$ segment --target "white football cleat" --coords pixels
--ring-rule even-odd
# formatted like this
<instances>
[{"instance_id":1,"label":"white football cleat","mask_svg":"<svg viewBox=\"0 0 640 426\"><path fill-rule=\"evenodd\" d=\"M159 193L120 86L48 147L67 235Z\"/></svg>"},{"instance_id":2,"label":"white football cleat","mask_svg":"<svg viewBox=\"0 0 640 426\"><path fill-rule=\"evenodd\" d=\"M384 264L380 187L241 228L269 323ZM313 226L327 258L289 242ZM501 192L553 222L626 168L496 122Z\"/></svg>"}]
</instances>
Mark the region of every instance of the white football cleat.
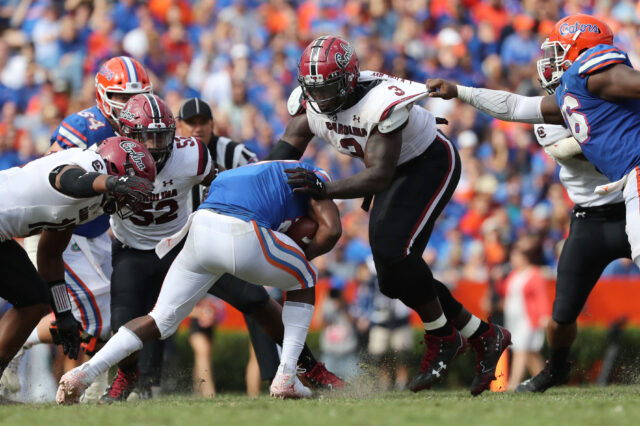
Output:
<instances>
[{"instance_id":1,"label":"white football cleat","mask_svg":"<svg viewBox=\"0 0 640 426\"><path fill-rule=\"evenodd\" d=\"M7 366L0 380L0 384L2 384L8 391L12 393L16 393L20 391L21 387L20 378L18 372L19 366L22 359L25 353L25 349L21 348L15 356Z\"/></svg>"},{"instance_id":2,"label":"white football cleat","mask_svg":"<svg viewBox=\"0 0 640 426\"><path fill-rule=\"evenodd\" d=\"M280 364L276 375L272 382L270 389L270 395L274 397L278 397L282 399L292 398L296 399L303 398L310 398L312 394L311 390L303 385L301 381L298 379L296 370L286 373L284 371L284 365Z\"/></svg>"},{"instance_id":3,"label":"white football cleat","mask_svg":"<svg viewBox=\"0 0 640 426\"><path fill-rule=\"evenodd\" d=\"M93 382L83 370L84 365L79 367L78 367L71 370L62 376L59 382L59 385L56 396L56 403L60 405L70 405L78 403L81 396L84 392L91 384Z\"/></svg>"},{"instance_id":4,"label":"white football cleat","mask_svg":"<svg viewBox=\"0 0 640 426\"><path fill-rule=\"evenodd\" d=\"M81 403L97 403L102 395L104 394L109 384L108 381L108 371L103 372L105 373L100 374L86 390L80 400Z\"/></svg>"}]
</instances>

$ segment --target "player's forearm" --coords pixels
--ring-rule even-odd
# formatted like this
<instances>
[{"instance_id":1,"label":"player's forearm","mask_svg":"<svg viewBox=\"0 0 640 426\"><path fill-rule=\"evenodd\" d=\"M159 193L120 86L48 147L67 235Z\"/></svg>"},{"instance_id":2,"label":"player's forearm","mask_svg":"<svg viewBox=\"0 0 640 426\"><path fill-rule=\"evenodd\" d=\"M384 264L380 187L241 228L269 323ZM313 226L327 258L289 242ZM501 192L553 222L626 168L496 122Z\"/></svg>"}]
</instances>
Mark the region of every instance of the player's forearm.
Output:
<instances>
[{"instance_id":1,"label":"player's forearm","mask_svg":"<svg viewBox=\"0 0 640 426\"><path fill-rule=\"evenodd\" d=\"M352 176L344 179L326 183L326 198L335 199L350 199L368 196L382 191L388 188L393 179L393 169L389 170L382 168L373 167L367 168Z\"/></svg>"},{"instance_id":2,"label":"player's forearm","mask_svg":"<svg viewBox=\"0 0 640 426\"><path fill-rule=\"evenodd\" d=\"M78 198L86 198L98 195L98 194L107 192L107 185L108 175L92 172L87 172L82 169L76 167L72 167L64 170L58 174L54 171L49 178L55 180L56 187L63 193L70 196Z\"/></svg>"},{"instance_id":3,"label":"player's forearm","mask_svg":"<svg viewBox=\"0 0 640 426\"><path fill-rule=\"evenodd\" d=\"M37 254L37 265L38 271L41 276L46 282L50 282L64 280L64 268L63 253L69 243L73 229L59 231L54 231L44 230L41 235L38 245Z\"/></svg>"},{"instance_id":4,"label":"player's forearm","mask_svg":"<svg viewBox=\"0 0 640 426\"><path fill-rule=\"evenodd\" d=\"M567 138L561 139L550 145L544 147L545 152L553 158L557 160L562 160L567 159L583 153L580 145L575 138L571 137Z\"/></svg>"},{"instance_id":5,"label":"player's forearm","mask_svg":"<svg viewBox=\"0 0 640 426\"><path fill-rule=\"evenodd\" d=\"M512 121L537 124L545 122L542 112L541 107L543 96L531 97L523 96L504 91L495 90L462 86L457 85L457 97L463 101L493 117L497 118L504 121Z\"/></svg>"},{"instance_id":6,"label":"player's forearm","mask_svg":"<svg viewBox=\"0 0 640 426\"><path fill-rule=\"evenodd\" d=\"M320 225L318 228L314 237L305 250L305 254L308 260L312 260L314 258L329 252L335 245L341 236L341 232L340 228L332 227L331 228Z\"/></svg>"}]
</instances>

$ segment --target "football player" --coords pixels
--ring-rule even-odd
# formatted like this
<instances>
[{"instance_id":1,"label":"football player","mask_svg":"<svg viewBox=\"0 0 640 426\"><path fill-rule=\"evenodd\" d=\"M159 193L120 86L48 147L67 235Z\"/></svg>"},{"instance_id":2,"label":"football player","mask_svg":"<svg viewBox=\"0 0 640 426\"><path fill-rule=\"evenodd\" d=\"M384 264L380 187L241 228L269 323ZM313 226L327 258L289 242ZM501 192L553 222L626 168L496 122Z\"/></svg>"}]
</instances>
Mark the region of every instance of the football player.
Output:
<instances>
[{"instance_id":1,"label":"football player","mask_svg":"<svg viewBox=\"0 0 640 426\"><path fill-rule=\"evenodd\" d=\"M309 260L330 250L340 237L341 229L338 207L330 200L312 200L305 194L295 194L286 183L285 168L295 166L311 171L323 182L329 181L326 173L316 167L300 162L264 162L249 165L221 173L212 184L208 197L180 231L159 243L155 250L161 258L188 234L184 246L170 268L155 306L149 314L135 319L123 326L91 360L61 377L56 400L60 404L76 403L80 395L96 377L115 363L141 349L144 342L172 335L182 321L205 294L226 272L254 284L275 286L287 291L287 298L282 311L284 334L281 362L270 389L272 395L283 398L302 398L311 396L311 391L301 384L296 374L298 361L314 311L316 270ZM280 232L296 218L310 214L318 223L318 229L312 240L303 252L291 238Z\"/></svg>"},{"instance_id":2,"label":"football player","mask_svg":"<svg viewBox=\"0 0 640 426\"><path fill-rule=\"evenodd\" d=\"M190 98L182 104L179 111L177 131L181 136L196 137L206 143L214 163L220 171L236 168L257 161L257 155L248 149L245 145L214 133L214 123L212 110L207 102L199 98ZM279 327L276 333L270 333L274 340L281 342L282 337L281 308L280 303L273 303L264 287L245 284L226 285L227 281L239 281L237 277L225 276L211 290L215 292L225 283L227 289L224 297L226 301L237 307L244 305L241 299L261 300L260 306L264 306L259 317L263 324L270 323ZM246 315L247 309L240 309L243 313L260 368L262 380L273 379L279 364L279 351L272 339L268 337L253 318L258 313L256 308L252 316ZM305 382L315 388L335 389L344 387L344 382L328 370L322 362L318 362L306 344L300 357L301 376ZM198 207L202 198L204 186L192 190L193 210Z\"/></svg>"},{"instance_id":3,"label":"football player","mask_svg":"<svg viewBox=\"0 0 640 426\"><path fill-rule=\"evenodd\" d=\"M495 377L495 367L501 354L510 343L510 334L501 327L487 323L472 315L453 297L446 286L434 278L422 256L437 217L451 197L460 177L460 161L455 147L436 127L436 118L428 111L414 103L427 95L425 85L373 71L360 72L357 54L350 42L334 36L321 36L306 46L299 64L299 85L289 97L288 108L292 117L283 135L267 159L299 159L314 136L324 139L340 152L361 159L367 168L348 178L326 183L306 170L290 170L290 183L297 192L308 193L316 199L365 197L365 211L373 198L369 229L369 237L381 292L392 298L397 298L417 312L424 323L426 350L419 372L408 387L414 391L426 389L444 377L452 360L465 348L464 337L468 338L477 353L477 368L470 392L476 396L484 391Z\"/></svg>"},{"instance_id":4,"label":"football player","mask_svg":"<svg viewBox=\"0 0 640 426\"><path fill-rule=\"evenodd\" d=\"M181 249L176 248L168 255L160 259L153 249L164 238L169 237L184 226L191 211L189 198L192 188L200 184L208 186L214 178L216 170L211 161L208 148L198 139L191 137L175 137L176 124L173 115L165 102L153 94L140 94L130 99L119 116L120 132L145 144L155 159L158 172L155 182L156 189L151 198L139 211L127 218L112 217L111 226L115 237L113 253L113 271L111 283L112 329L117 330L131 320L149 312L155 304L169 267ZM210 290L212 294L228 302L234 307L256 319L274 340L282 341L281 307L262 287L254 286L230 276L226 275ZM102 398L102 402L124 401L136 386L139 374L137 355L120 362L114 381ZM161 341L157 341L148 346L155 358L151 360L157 372L152 383L141 383L140 390L149 396L149 387L153 384L159 384L163 353ZM302 359L314 359L309 349L305 348L307 356Z\"/></svg>"},{"instance_id":5,"label":"football player","mask_svg":"<svg viewBox=\"0 0 640 426\"><path fill-rule=\"evenodd\" d=\"M534 123L564 124L574 137L561 138L546 146L545 151L556 158L567 158L582 154L612 183L604 183L601 178L584 185L582 191L592 189L594 184L602 183L597 193L610 194L621 189L625 205L623 219L619 196L612 196L593 204L591 211L578 204L572 222L572 232L562 252L558 273L558 283L548 336L551 349L551 359L546 368L529 382L521 386L520 390L543 391L549 387L567 381L569 372L568 353L577 331L575 320L589 293L606 264L617 257L625 257L629 254L621 241L620 228L626 219L625 229L634 262L640 266L640 210L638 206L640 147L637 143L640 133L640 72L633 69L626 53L613 45L613 32L605 22L591 16L578 14L569 16L557 22L542 46L544 57L537 62L538 74L542 87L550 94L546 96L526 97L507 92L461 86L439 79L427 80L430 96L448 99L456 97L486 113L501 120ZM592 223L605 216L609 222L598 227ZM580 175L588 179L592 174L581 169Z\"/></svg>"},{"instance_id":6,"label":"football player","mask_svg":"<svg viewBox=\"0 0 640 426\"><path fill-rule=\"evenodd\" d=\"M3 201L0 211L0 244L4 275L0 295L14 305L0 321L0 374L17 352L37 323L47 313L50 300L56 319L58 336L66 354L71 358L77 358L80 342L80 326L74 317L65 282L62 250L56 251L57 247L67 247L73 227L87 222L104 213L125 215L133 211L142 200L152 192L155 166L147 149L137 142L123 138L111 138L97 151L76 148L41 158L21 167L0 172L0 196ZM23 238L43 231L38 250L38 272L23 249L12 238Z\"/></svg>"}]
</instances>

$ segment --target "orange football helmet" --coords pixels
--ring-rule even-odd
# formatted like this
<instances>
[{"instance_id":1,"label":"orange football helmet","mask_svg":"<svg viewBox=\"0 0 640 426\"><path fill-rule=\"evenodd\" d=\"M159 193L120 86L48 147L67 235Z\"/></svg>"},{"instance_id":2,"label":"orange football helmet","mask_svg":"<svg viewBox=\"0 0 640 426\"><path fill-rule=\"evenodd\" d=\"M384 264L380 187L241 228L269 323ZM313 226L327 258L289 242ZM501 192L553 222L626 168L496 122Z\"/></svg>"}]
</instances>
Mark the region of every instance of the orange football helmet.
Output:
<instances>
[{"instance_id":1,"label":"orange football helmet","mask_svg":"<svg viewBox=\"0 0 640 426\"><path fill-rule=\"evenodd\" d=\"M541 46L544 54L543 58L537 61L538 73L542 87L550 94L554 93L556 87L563 73L568 69L584 50L594 47L600 44L613 45L613 31L605 22L590 15L576 14L564 18L556 23L548 37Z\"/></svg>"},{"instance_id":2,"label":"orange football helmet","mask_svg":"<svg viewBox=\"0 0 640 426\"><path fill-rule=\"evenodd\" d=\"M140 63L131 57L123 56L119 56L110 59L103 64L100 69L95 78L96 97L97 105L106 118L111 118L116 124L118 121L118 115L126 103L114 100L110 97L114 93L121 93L133 95L141 93L153 93L152 85L146 72Z\"/></svg>"}]
</instances>

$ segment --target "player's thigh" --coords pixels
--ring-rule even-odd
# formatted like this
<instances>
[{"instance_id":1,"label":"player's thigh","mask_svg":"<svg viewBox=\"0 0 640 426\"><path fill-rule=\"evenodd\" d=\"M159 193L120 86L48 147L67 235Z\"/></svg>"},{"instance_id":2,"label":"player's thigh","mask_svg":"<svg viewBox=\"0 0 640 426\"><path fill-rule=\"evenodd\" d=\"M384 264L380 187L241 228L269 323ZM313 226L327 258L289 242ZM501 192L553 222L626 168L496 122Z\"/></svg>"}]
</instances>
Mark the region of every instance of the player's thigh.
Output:
<instances>
[{"instance_id":1,"label":"player's thigh","mask_svg":"<svg viewBox=\"0 0 640 426\"><path fill-rule=\"evenodd\" d=\"M438 137L423 155L398 168L395 177L390 187L381 193L376 194L371 212L369 234L374 257L392 260L399 260L413 251L422 252L428 241L435 221L451 197L459 180L460 172L460 162L457 152L450 141Z\"/></svg>"},{"instance_id":2,"label":"player's thigh","mask_svg":"<svg viewBox=\"0 0 640 426\"><path fill-rule=\"evenodd\" d=\"M272 286L287 291L307 288L315 286L317 275L317 270L307 259L302 251L291 238L284 234L255 225L255 232L236 237L234 241L235 267L234 275L252 284Z\"/></svg>"},{"instance_id":3,"label":"player's thigh","mask_svg":"<svg viewBox=\"0 0 640 426\"><path fill-rule=\"evenodd\" d=\"M194 264L193 260L194 254L188 240L185 247L176 258L166 276L156 303L149 315L153 317L163 339L173 334L182 320L188 316L198 302L202 299L214 282L218 279L219 275L213 274Z\"/></svg>"},{"instance_id":4,"label":"player's thigh","mask_svg":"<svg viewBox=\"0 0 640 426\"><path fill-rule=\"evenodd\" d=\"M40 276L24 249L14 240L0 242L0 257L2 264L2 278L0 278L0 297L4 298L17 308L49 303L49 291L46 284Z\"/></svg>"},{"instance_id":5,"label":"player's thigh","mask_svg":"<svg viewBox=\"0 0 640 426\"><path fill-rule=\"evenodd\" d=\"M626 208L626 230L631 248L632 258L636 265L640 265L640 204L639 195L640 187L638 183L638 166L628 175L623 192Z\"/></svg>"},{"instance_id":6,"label":"player's thigh","mask_svg":"<svg viewBox=\"0 0 640 426\"><path fill-rule=\"evenodd\" d=\"M81 251L68 254L74 250L74 244L70 244L63 256L65 260L65 279L67 287L73 301L73 314L81 323L85 331L94 336L108 335L110 330L111 310L110 301L111 303L110 283L104 275L98 271L97 267L84 256Z\"/></svg>"}]
</instances>

